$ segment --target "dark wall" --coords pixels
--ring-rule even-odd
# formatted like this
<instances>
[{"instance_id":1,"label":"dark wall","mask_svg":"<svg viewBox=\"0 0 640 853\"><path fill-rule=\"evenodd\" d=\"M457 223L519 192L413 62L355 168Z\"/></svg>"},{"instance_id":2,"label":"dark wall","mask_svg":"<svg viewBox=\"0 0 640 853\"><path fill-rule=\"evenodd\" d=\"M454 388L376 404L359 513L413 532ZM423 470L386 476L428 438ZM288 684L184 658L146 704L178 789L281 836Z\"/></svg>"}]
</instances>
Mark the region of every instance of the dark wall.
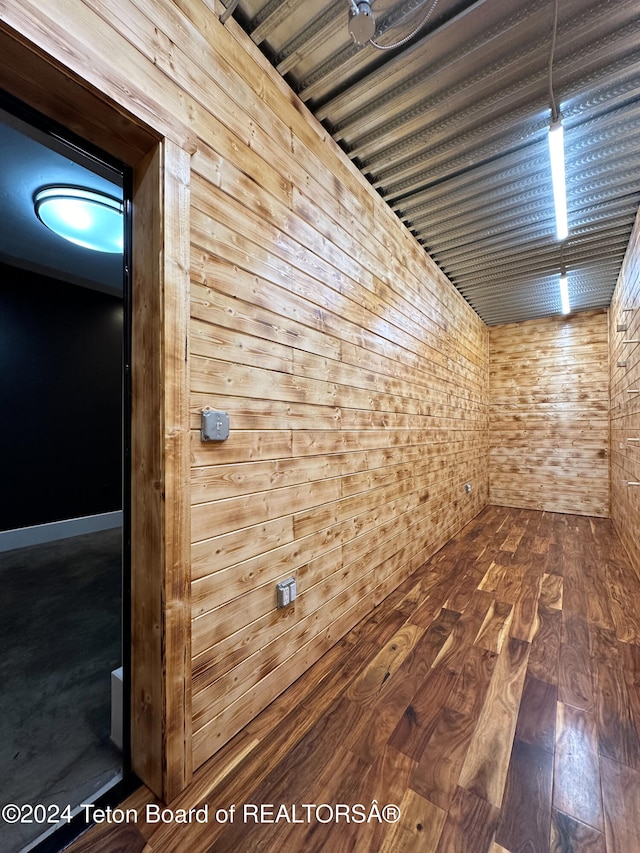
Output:
<instances>
[{"instance_id":1,"label":"dark wall","mask_svg":"<svg viewBox=\"0 0 640 853\"><path fill-rule=\"evenodd\" d=\"M2 470L0 496L0 531L121 509L122 431L121 373L123 326L122 299L0 264L0 465Z\"/></svg>"}]
</instances>

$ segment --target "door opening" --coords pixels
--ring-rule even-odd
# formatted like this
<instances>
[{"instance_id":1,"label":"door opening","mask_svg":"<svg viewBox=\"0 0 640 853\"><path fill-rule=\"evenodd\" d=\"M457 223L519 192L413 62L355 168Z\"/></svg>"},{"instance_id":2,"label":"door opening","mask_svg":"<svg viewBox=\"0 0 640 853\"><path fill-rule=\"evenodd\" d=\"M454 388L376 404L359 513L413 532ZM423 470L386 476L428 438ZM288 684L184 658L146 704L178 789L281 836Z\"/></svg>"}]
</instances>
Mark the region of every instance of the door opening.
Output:
<instances>
[{"instance_id":1,"label":"door opening","mask_svg":"<svg viewBox=\"0 0 640 853\"><path fill-rule=\"evenodd\" d=\"M0 430L5 459L4 494L0 496L0 598L3 615L0 649L0 800L20 808L16 821L2 826L3 852L27 851L87 812L83 805L101 801L128 777L130 764L129 719L130 605L130 358L131 344L129 202L132 184L128 169L7 96L0 99L1 196L5 204L0 240L0 383L4 402ZM67 241L46 226L33 205L39 191L53 186L103 192L122 206L122 250L105 252Z\"/></svg>"}]
</instances>

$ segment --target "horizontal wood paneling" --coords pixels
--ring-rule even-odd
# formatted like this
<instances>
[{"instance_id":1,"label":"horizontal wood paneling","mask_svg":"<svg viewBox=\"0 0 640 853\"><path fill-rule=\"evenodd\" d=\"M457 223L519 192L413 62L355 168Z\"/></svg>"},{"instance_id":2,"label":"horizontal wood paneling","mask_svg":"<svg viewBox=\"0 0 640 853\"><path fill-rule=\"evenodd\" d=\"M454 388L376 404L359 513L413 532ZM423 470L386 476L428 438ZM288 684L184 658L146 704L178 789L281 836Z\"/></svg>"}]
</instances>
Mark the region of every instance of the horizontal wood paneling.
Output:
<instances>
[{"instance_id":1,"label":"horizontal wood paneling","mask_svg":"<svg viewBox=\"0 0 640 853\"><path fill-rule=\"evenodd\" d=\"M201 763L242 727L486 504L488 496L487 441L487 332L485 327L281 83L232 23L216 37L235 112L224 128L201 119L198 150L192 159L192 322L191 326L193 699L195 764ZM203 445L198 439L199 412L205 404L230 412L231 436L224 444ZM275 607L275 582L295 573L299 597L294 607L279 612ZM472 482L472 495L465 494L464 482Z\"/></svg>"},{"instance_id":2,"label":"horizontal wood paneling","mask_svg":"<svg viewBox=\"0 0 640 853\"><path fill-rule=\"evenodd\" d=\"M494 327L490 331L490 496L492 504L607 517L609 513L609 417L607 315L601 311L589 311L563 318L555 317Z\"/></svg>"},{"instance_id":3,"label":"horizontal wood paneling","mask_svg":"<svg viewBox=\"0 0 640 853\"><path fill-rule=\"evenodd\" d=\"M611 385L611 515L623 543L636 569L640 574L640 486L628 486L629 482L640 482L640 393L635 393L633 389L640 389L640 343L624 343L625 340L640 341L640 219L637 219L613 297L610 310L609 323ZM618 324L627 326L627 331L618 331Z\"/></svg>"},{"instance_id":4,"label":"horizontal wood paneling","mask_svg":"<svg viewBox=\"0 0 640 853\"><path fill-rule=\"evenodd\" d=\"M119 0L115 7L98 0L26 0L3 11L3 26L15 29L76 76L192 155L189 179L190 207L167 212L189 223L191 299L189 341L192 581L193 723L194 763L200 764L247 723L482 508L488 501L488 333L483 323L235 23L220 24L211 4L181 0ZM199 439L199 414L204 405L229 411L232 432L227 442L204 444ZM292 574L297 576L299 597L294 608L275 610L275 581Z\"/></svg>"}]
</instances>

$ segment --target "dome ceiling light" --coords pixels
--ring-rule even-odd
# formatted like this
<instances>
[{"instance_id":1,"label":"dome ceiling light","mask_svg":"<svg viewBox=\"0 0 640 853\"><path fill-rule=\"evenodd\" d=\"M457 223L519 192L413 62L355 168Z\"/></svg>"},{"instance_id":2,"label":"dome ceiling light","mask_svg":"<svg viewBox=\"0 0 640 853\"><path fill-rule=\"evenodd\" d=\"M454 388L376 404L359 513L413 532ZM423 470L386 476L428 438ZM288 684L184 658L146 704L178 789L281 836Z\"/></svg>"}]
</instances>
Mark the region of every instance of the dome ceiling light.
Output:
<instances>
[{"instance_id":1,"label":"dome ceiling light","mask_svg":"<svg viewBox=\"0 0 640 853\"><path fill-rule=\"evenodd\" d=\"M34 196L35 213L43 224L57 235L77 245L96 251L115 254L123 252L123 204L121 200L101 192L82 187L68 186L47 186L36 192Z\"/></svg>"}]
</instances>

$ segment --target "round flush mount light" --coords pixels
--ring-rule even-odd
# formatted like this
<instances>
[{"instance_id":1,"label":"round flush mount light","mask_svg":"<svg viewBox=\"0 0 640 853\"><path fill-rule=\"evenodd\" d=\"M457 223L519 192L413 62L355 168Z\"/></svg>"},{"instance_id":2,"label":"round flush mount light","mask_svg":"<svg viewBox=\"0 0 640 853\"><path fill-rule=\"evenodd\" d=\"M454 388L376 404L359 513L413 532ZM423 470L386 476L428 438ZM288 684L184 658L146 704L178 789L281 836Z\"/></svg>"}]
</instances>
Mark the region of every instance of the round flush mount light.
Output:
<instances>
[{"instance_id":1,"label":"round flush mount light","mask_svg":"<svg viewBox=\"0 0 640 853\"><path fill-rule=\"evenodd\" d=\"M123 253L123 202L104 193L80 187L60 186L49 186L41 189L34 195L34 205L36 214L42 223L53 232L74 244L97 251L109 253Z\"/></svg>"}]
</instances>

